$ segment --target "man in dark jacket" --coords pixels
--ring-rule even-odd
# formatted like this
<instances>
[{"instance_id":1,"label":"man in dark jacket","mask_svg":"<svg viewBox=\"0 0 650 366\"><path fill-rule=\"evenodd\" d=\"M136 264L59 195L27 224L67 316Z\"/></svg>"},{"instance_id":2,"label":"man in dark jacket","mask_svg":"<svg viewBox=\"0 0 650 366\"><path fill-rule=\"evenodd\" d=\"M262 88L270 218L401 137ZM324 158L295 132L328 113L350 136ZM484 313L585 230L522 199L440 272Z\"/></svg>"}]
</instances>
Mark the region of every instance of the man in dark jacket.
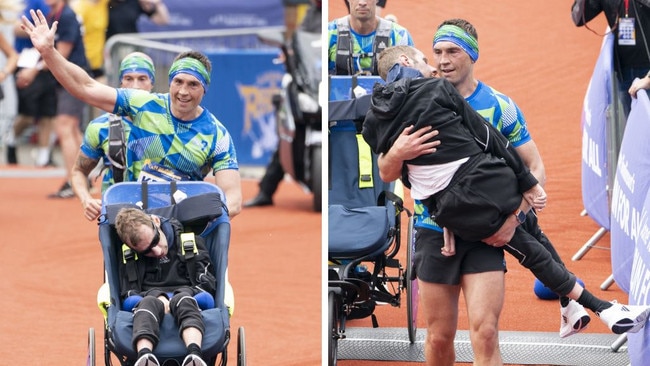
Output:
<instances>
[{"instance_id":1,"label":"man in dark jacket","mask_svg":"<svg viewBox=\"0 0 650 366\"><path fill-rule=\"evenodd\" d=\"M181 366L205 366L200 348L204 330L204 325L198 304L194 296L200 293L207 293L214 297L216 282L213 267L204 243L201 237L195 236L193 245L184 251L193 251L193 259L182 254L181 246L186 247L185 239L181 240L182 225L177 221L148 214L138 208L122 208L116 216L116 231L127 247L135 252L135 262L120 261L121 299L139 300L133 309L133 344L138 354L138 359L133 366L160 366L153 352L159 340L160 325L165 313L171 312L179 326L181 336L187 348L188 354Z\"/></svg>"},{"instance_id":2,"label":"man in dark jacket","mask_svg":"<svg viewBox=\"0 0 650 366\"><path fill-rule=\"evenodd\" d=\"M618 81L618 89L626 119L629 114L631 106L630 96L627 92L635 79L644 77L650 68L650 49L649 45L650 31L650 0L574 0L571 11L572 20L576 26L584 26L589 28L587 24L602 12L606 18L608 25L614 35L614 58L613 63Z\"/></svg>"},{"instance_id":3,"label":"man in dark jacket","mask_svg":"<svg viewBox=\"0 0 650 366\"><path fill-rule=\"evenodd\" d=\"M531 202L538 197L542 200L540 210L545 203L545 193L506 138L472 109L458 92L447 80L439 78L423 78L424 74L432 74L429 70L417 70L414 64L408 68L395 63L387 74L386 85L377 84L373 90L371 106L363 125L362 135L375 153L386 153L401 132L411 124L416 130L427 125L440 132L437 138L441 142L435 153L420 156L407 162L403 180L410 189L413 198L424 200L437 222L467 240L480 240L494 234L506 218L520 207L523 192L531 191L527 199ZM472 191L479 189L490 193L491 199L486 200L469 192L456 191L467 184L455 184L460 181L473 182ZM391 52L402 52L403 56L420 52L408 46L396 46ZM472 219L468 220L467 211L472 208ZM479 171L481 179L472 180ZM435 181L446 182L448 186L434 183ZM488 185L478 187L474 185L484 183Z\"/></svg>"}]
</instances>

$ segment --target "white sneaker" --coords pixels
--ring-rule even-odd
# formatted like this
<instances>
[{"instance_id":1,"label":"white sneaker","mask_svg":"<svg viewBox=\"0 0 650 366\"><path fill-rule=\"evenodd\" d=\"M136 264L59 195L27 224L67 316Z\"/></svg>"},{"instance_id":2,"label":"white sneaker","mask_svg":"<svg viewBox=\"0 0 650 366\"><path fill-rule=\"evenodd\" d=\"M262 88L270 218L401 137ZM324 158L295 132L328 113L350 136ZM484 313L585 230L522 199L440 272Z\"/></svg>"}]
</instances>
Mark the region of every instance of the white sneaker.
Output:
<instances>
[{"instance_id":1,"label":"white sneaker","mask_svg":"<svg viewBox=\"0 0 650 366\"><path fill-rule=\"evenodd\" d=\"M612 301L613 306L603 311L598 314L601 319L609 328L614 334L632 333L636 333L644 327L650 313L650 306L642 305L626 305L617 303L616 301Z\"/></svg>"},{"instance_id":2,"label":"white sneaker","mask_svg":"<svg viewBox=\"0 0 650 366\"><path fill-rule=\"evenodd\" d=\"M561 307L561 326L559 336L563 338L573 335L585 329L590 321L590 317L582 305L571 299L566 307Z\"/></svg>"},{"instance_id":3,"label":"white sneaker","mask_svg":"<svg viewBox=\"0 0 650 366\"><path fill-rule=\"evenodd\" d=\"M134 366L160 366L160 365L156 357L151 353L149 353L142 356L135 362Z\"/></svg>"},{"instance_id":4,"label":"white sneaker","mask_svg":"<svg viewBox=\"0 0 650 366\"><path fill-rule=\"evenodd\" d=\"M182 366L207 366L207 364L199 357L193 354L189 354L191 355L186 356L182 364Z\"/></svg>"}]
</instances>

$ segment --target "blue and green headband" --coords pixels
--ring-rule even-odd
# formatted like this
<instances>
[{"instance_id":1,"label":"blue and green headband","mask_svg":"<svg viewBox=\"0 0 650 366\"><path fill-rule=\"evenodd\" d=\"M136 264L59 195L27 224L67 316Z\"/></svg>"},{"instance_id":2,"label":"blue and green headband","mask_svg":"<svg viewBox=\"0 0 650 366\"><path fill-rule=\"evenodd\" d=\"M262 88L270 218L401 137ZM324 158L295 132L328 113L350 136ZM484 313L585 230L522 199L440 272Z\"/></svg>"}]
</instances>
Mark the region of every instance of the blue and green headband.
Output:
<instances>
[{"instance_id":1,"label":"blue and green headband","mask_svg":"<svg viewBox=\"0 0 650 366\"><path fill-rule=\"evenodd\" d=\"M120 65L119 72L119 76L120 80L123 78L124 74L134 72L147 74L151 80L152 84L155 82L155 68L151 60L143 54L137 53L133 53L135 54L128 55L123 59Z\"/></svg>"},{"instance_id":2,"label":"blue and green headband","mask_svg":"<svg viewBox=\"0 0 650 366\"><path fill-rule=\"evenodd\" d=\"M433 45L441 41L449 41L461 47L469 56L472 61L476 62L479 56L479 49L477 40L471 35L458 26L446 24L440 27L434 36Z\"/></svg>"},{"instance_id":3,"label":"blue and green headband","mask_svg":"<svg viewBox=\"0 0 650 366\"><path fill-rule=\"evenodd\" d=\"M207 70L205 66L198 60L190 57L186 57L181 59L174 61L169 71L169 81L170 85L175 76L180 73L185 73L193 76L197 78L201 83L206 93L210 82L210 75Z\"/></svg>"}]
</instances>

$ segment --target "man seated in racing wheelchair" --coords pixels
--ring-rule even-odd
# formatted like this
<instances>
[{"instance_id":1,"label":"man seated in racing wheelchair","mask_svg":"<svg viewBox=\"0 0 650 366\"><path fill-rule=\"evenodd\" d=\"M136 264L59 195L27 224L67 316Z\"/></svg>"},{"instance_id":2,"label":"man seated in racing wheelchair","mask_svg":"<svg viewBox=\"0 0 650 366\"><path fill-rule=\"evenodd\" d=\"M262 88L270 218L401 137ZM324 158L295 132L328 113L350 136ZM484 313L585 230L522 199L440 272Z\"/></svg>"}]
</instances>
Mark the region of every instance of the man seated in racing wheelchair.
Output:
<instances>
[{"instance_id":1,"label":"man seated in racing wheelchair","mask_svg":"<svg viewBox=\"0 0 650 366\"><path fill-rule=\"evenodd\" d=\"M202 304L204 308L214 306L216 279L213 266L203 238L192 234L183 234L183 227L179 221L148 214L139 208L127 207L120 209L116 217L115 226L118 235L123 242L123 258L120 262L119 270L121 286L121 298L124 302L124 308L133 307L133 335L132 342L137 354L137 360L133 366L161 366L153 351L159 342L160 326L166 312L171 313L179 327L180 335L187 349L187 354L181 366L206 366L206 362L202 359L201 345L204 331L204 325L198 300L202 303L213 301L210 305ZM138 260L126 260L130 257Z\"/></svg>"}]
</instances>

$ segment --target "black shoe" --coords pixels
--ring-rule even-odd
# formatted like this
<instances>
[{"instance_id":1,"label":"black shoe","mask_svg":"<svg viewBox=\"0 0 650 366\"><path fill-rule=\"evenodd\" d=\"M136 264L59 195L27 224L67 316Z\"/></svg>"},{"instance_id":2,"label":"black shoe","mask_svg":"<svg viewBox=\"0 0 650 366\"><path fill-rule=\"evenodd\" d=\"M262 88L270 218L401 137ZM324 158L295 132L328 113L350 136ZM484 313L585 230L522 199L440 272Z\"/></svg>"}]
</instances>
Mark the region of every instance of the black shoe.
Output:
<instances>
[{"instance_id":1,"label":"black shoe","mask_svg":"<svg viewBox=\"0 0 650 366\"><path fill-rule=\"evenodd\" d=\"M75 194L71 187L71 185L66 181L60 189L55 193L48 195L48 198L71 198L75 197Z\"/></svg>"},{"instance_id":2,"label":"black shoe","mask_svg":"<svg viewBox=\"0 0 650 366\"><path fill-rule=\"evenodd\" d=\"M7 146L7 163L9 164L13 164L13 165L17 164L17 158L16 147L14 146Z\"/></svg>"},{"instance_id":3,"label":"black shoe","mask_svg":"<svg viewBox=\"0 0 650 366\"><path fill-rule=\"evenodd\" d=\"M274 205L272 200L271 197L270 197L264 193L260 192L255 197L248 201L243 204L244 207L257 207Z\"/></svg>"}]
</instances>

